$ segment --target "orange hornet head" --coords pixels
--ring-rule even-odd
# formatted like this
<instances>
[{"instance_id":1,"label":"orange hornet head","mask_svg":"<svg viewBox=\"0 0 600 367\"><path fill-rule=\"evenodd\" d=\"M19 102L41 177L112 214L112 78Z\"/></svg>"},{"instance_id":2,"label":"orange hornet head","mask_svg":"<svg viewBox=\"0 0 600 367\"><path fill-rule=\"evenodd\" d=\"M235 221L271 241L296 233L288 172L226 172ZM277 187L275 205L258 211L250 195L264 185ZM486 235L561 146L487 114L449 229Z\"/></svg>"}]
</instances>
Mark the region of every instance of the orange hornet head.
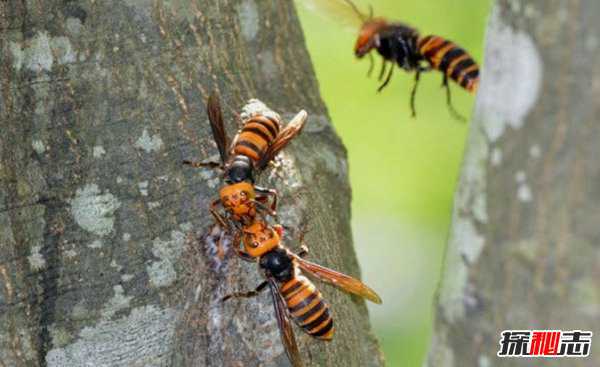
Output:
<instances>
[{"instance_id":1,"label":"orange hornet head","mask_svg":"<svg viewBox=\"0 0 600 367\"><path fill-rule=\"evenodd\" d=\"M225 209L237 216L252 215L255 210L255 203L254 205L255 193L254 188L251 183L243 181L238 183L224 186L220 191L220 199Z\"/></svg>"},{"instance_id":2,"label":"orange hornet head","mask_svg":"<svg viewBox=\"0 0 600 367\"><path fill-rule=\"evenodd\" d=\"M257 221L243 229L243 236L242 241L244 246L244 250L252 257L259 257L265 254L279 246L281 238L282 230L280 226L274 226L272 227L263 222Z\"/></svg>"},{"instance_id":3,"label":"orange hornet head","mask_svg":"<svg viewBox=\"0 0 600 367\"><path fill-rule=\"evenodd\" d=\"M373 49L379 47L380 43L380 36L379 32L388 24L384 19L380 18L375 18L368 20L362 25L359 34L359 35L355 44L354 51L356 57L361 58L367 54Z\"/></svg>"}]
</instances>

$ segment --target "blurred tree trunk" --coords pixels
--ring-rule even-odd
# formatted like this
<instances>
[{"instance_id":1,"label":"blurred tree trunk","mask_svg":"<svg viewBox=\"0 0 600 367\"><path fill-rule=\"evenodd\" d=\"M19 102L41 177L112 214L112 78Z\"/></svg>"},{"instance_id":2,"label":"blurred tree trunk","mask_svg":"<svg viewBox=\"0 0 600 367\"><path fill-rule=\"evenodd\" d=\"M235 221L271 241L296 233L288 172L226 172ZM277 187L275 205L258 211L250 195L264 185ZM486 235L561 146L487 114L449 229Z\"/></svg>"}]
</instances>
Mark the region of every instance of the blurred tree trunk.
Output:
<instances>
[{"instance_id":1,"label":"blurred tree trunk","mask_svg":"<svg viewBox=\"0 0 600 367\"><path fill-rule=\"evenodd\" d=\"M488 27L484 73L455 202L453 221L438 298L436 323L428 362L429 366L562 366L598 366L600 361L600 342L593 340L590 357L578 359L565 358L538 360L496 357L501 332L506 329L578 329L594 331L597 339L600 328L600 227L600 123L600 2L593 0L553 1L543 0L514 1L502 0L495 5Z\"/></svg>"},{"instance_id":2,"label":"blurred tree trunk","mask_svg":"<svg viewBox=\"0 0 600 367\"><path fill-rule=\"evenodd\" d=\"M235 116L248 98L259 98L287 120L302 108L309 112L308 127L285 152L278 167L262 176L262 183L281 191L280 221L293 229L308 217L310 257L325 265L359 276L349 225L350 197L345 152L327 117L292 3L274 0L231 0L23 1L0 1L1 105L0 170L0 366L264 366L289 365L282 348L268 291L253 300L235 300L222 305L220 298L226 293L255 287L262 280L256 267L226 256L221 262L205 236L213 221L207 209L221 182L218 173L181 166L182 159L205 159L216 154L203 104L211 90L220 91L230 134L238 128ZM332 344L315 341L296 329L302 355L308 366L380 366L383 362L370 328L365 303L327 286L320 287L331 302L338 332Z\"/></svg>"}]
</instances>

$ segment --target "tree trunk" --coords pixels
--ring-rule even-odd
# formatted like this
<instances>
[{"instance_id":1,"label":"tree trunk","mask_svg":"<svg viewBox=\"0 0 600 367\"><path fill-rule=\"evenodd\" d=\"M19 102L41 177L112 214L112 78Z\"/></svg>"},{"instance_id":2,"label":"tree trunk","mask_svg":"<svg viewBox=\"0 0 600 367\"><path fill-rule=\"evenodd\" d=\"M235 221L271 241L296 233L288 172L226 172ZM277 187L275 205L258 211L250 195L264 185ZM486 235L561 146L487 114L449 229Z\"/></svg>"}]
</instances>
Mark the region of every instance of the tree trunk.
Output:
<instances>
[{"instance_id":1,"label":"tree trunk","mask_svg":"<svg viewBox=\"0 0 600 367\"><path fill-rule=\"evenodd\" d=\"M281 192L280 222L294 229L307 217L310 230L306 237L312 260L356 276L360 275L350 235L350 192L345 151L328 120L292 2L272 0L76 1L0 1L1 108L0 163L0 366L272 366L287 365L268 291L252 300L219 301L225 293L253 288L262 280L257 268L229 256L221 259L210 251L212 218L207 209L221 182L219 173L182 166L182 159L202 160L217 155L203 104L212 89L220 92L230 135L239 127L235 118L248 98L259 98L287 120L302 108L310 113L305 130L280 157L278 167L264 174L260 182ZM319 286L332 305L338 333L331 344L316 341L295 328L305 365L336 366L380 366L383 362L370 328L365 303L327 286ZM298 231L292 230L286 243L295 250Z\"/></svg>"},{"instance_id":2,"label":"tree trunk","mask_svg":"<svg viewBox=\"0 0 600 367\"><path fill-rule=\"evenodd\" d=\"M548 366L598 366L600 361L600 343L593 341L589 358L562 358L538 360L497 357L501 332L506 329L551 329L600 331L600 250L599 245L600 201L600 126L597 122L600 111L600 21L600 2L594 0L554 1L542 0L514 1L500 0L495 6L489 23L484 73L456 199L443 276L438 294L437 318L428 362L428 366L529 366L533 364Z\"/></svg>"}]
</instances>

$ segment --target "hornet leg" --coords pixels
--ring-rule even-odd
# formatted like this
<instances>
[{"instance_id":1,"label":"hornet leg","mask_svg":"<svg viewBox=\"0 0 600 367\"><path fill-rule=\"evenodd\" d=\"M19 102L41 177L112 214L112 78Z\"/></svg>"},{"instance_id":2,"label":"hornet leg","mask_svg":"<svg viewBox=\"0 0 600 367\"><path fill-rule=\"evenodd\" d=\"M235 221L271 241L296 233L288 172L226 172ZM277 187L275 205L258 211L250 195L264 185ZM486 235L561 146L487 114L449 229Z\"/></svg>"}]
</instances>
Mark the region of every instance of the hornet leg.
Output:
<instances>
[{"instance_id":1,"label":"hornet leg","mask_svg":"<svg viewBox=\"0 0 600 367\"><path fill-rule=\"evenodd\" d=\"M308 223L306 220L305 222L301 224L300 234L299 239L300 247L300 251L296 254L300 257L303 258L307 256L309 252L309 250L305 242L304 238L306 234L311 230L309 229L308 228Z\"/></svg>"},{"instance_id":2,"label":"hornet leg","mask_svg":"<svg viewBox=\"0 0 600 367\"><path fill-rule=\"evenodd\" d=\"M382 63L379 75L378 77L378 81L381 81L383 78L385 74L387 63L385 59L382 59ZM393 68L393 63L392 66Z\"/></svg>"},{"instance_id":3,"label":"hornet leg","mask_svg":"<svg viewBox=\"0 0 600 367\"><path fill-rule=\"evenodd\" d=\"M241 235L239 231L237 231L234 236L232 242L235 254L242 260L244 261L251 262L255 262L256 259L241 249L240 250L241 240Z\"/></svg>"},{"instance_id":4,"label":"hornet leg","mask_svg":"<svg viewBox=\"0 0 600 367\"><path fill-rule=\"evenodd\" d=\"M250 298L258 295L261 291L265 289L269 282L265 281L264 281L257 286L255 290L250 291L246 292L235 292L227 295L223 297L221 301L224 302L231 298Z\"/></svg>"},{"instance_id":5,"label":"hornet leg","mask_svg":"<svg viewBox=\"0 0 600 367\"><path fill-rule=\"evenodd\" d=\"M411 111L411 115L414 119L416 116L415 99L418 85L420 78L421 69L417 69L415 76L415 81L413 87L411 91L410 104Z\"/></svg>"},{"instance_id":6,"label":"hornet leg","mask_svg":"<svg viewBox=\"0 0 600 367\"><path fill-rule=\"evenodd\" d=\"M309 253L308 247L305 245L301 245L300 250L297 254L298 256L302 258L306 257Z\"/></svg>"},{"instance_id":7,"label":"hornet leg","mask_svg":"<svg viewBox=\"0 0 600 367\"><path fill-rule=\"evenodd\" d=\"M182 160L182 164L192 166L190 167L199 168L208 168L213 169L222 168L221 164L217 162L210 161L204 162L199 162L186 160Z\"/></svg>"},{"instance_id":8,"label":"hornet leg","mask_svg":"<svg viewBox=\"0 0 600 367\"><path fill-rule=\"evenodd\" d=\"M462 122L466 122L466 118L456 111L456 110L453 106L451 100L451 93L447 75L444 73L442 85L446 90L446 93L447 105L452 116L456 119Z\"/></svg>"},{"instance_id":9,"label":"hornet leg","mask_svg":"<svg viewBox=\"0 0 600 367\"><path fill-rule=\"evenodd\" d=\"M370 65L368 70L367 77L370 77L372 73L374 66L374 59L372 53L369 53L369 59Z\"/></svg>"},{"instance_id":10,"label":"hornet leg","mask_svg":"<svg viewBox=\"0 0 600 367\"><path fill-rule=\"evenodd\" d=\"M218 212L217 207L217 206L221 204L221 203L220 199L217 199L212 202L210 207L210 211L217 223L223 228L229 230L230 226L224 217Z\"/></svg>"},{"instance_id":11,"label":"hornet leg","mask_svg":"<svg viewBox=\"0 0 600 367\"><path fill-rule=\"evenodd\" d=\"M266 212L268 215L277 220L277 213L266 206L261 202L256 200L251 201L256 205L256 207L260 209L262 211Z\"/></svg>"},{"instance_id":12,"label":"hornet leg","mask_svg":"<svg viewBox=\"0 0 600 367\"><path fill-rule=\"evenodd\" d=\"M270 196L274 197L271 206L271 211L276 212L278 198L277 191L274 189L269 189L258 186L254 186L255 191L261 194Z\"/></svg>"},{"instance_id":13,"label":"hornet leg","mask_svg":"<svg viewBox=\"0 0 600 367\"><path fill-rule=\"evenodd\" d=\"M412 89L411 92L410 106L413 119L416 115L415 100L418 84L420 80L420 76L421 72L426 72L431 70L431 67L424 67L420 65L418 65L416 69L415 81Z\"/></svg>"},{"instance_id":14,"label":"hornet leg","mask_svg":"<svg viewBox=\"0 0 600 367\"><path fill-rule=\"evenodd\" d=\"M235 248L235 253L243 260L249 262L254 262L255 260L255 258L254 258L244 251L239 249L240 248Z\"/></svg>"},{"instance_id":15,"label":"hornet leg","mask_svg":"<svg viewBox=\"0 0 600 367\"><path fill-rule=\"evenodd\" d=\"M393 72L394 68L393 63L390 67L388 74L385 80L380 86L377 91L379 92L388 85L388 84L391 79Z\"/></svg>"}]
</instances>

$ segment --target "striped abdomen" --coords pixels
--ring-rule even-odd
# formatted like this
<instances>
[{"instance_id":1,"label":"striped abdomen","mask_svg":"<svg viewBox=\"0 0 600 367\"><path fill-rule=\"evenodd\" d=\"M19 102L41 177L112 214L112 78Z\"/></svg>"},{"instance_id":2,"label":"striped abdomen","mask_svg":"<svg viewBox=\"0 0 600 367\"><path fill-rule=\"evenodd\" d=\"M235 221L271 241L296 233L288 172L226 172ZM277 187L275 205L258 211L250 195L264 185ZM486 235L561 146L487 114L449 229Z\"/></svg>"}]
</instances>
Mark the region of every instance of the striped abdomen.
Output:
<instances>
[{"instance_id":1,"label":"striped abdomen","mask_svg":"<svg viewBox=\"0 0 600 367\"><path fill-rule=\"evenodd\" d=\"M479 84L479 67L470 55L464 50L452 42L441 37L429 35L419 39L417 45L419 52L430 64L435 69L439 70L470 92L476 92Z\"/></svg>"},{"instance_id":2,"label":"striped abdomen","mask_svg":"<svg viewBox=\"0 0 600 367\"><path fill-rule=\"evenodd\" d=\"M279 121L274 118L260 115L251 118L245 122L240 132L233 150L233 154L239 154L247 156L255 162L260 160L260 159L268 147L279 133L280 125Z\"/></svg>"},{"instance_id":3,"label":"striped abdomen","mask_svg":"<svg viewBox=\"0 0 600 367\"><path fill-rule=\"evenodd\" d=\"M320 292L316 288L308 279L301 275L295 277L288 281L279 288L283 296L289 311L298 325L306 331L309 335L322 340L331 340L335 330L331 316L329 311L329 307L322 297Z\"/></svg>"}]
</instances>

